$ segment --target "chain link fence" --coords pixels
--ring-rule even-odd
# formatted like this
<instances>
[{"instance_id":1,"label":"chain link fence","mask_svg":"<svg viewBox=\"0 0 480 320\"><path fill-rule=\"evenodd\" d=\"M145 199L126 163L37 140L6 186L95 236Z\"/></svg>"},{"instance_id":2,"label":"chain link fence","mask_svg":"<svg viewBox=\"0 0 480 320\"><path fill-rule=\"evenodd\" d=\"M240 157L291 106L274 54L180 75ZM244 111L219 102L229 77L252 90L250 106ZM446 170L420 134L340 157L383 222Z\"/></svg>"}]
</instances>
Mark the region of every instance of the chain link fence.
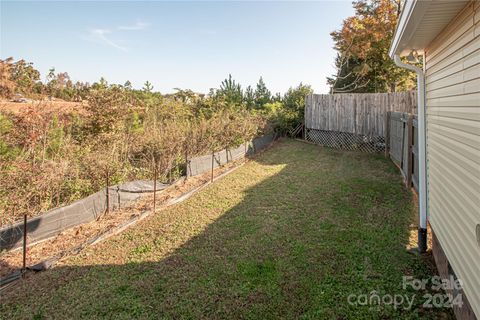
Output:
<instances>
[{"instance_id":1,"label":"chain link fence","mask_svg":"<svg viewBox=\"0 0 480 320\"><path fill-rule=\"evenodd\" d=\"M146 194L163 190L171 184L162 184L156 176L156 182L140 180L129 182L119 185L110 186L82 199L76 201L68 205L52 209L27 221L26 228L29 238L29 245L52 237L72 227L93 221L104 214L106 210L113 210L137 199ZM230 162L253 154L267 147L275 141L277 136L273 134L268 134L256 138L231 150L225 150L202 156L186 159L186 173L187 177L198 175L213 170ZM0 249L5 250L15 249L21 246L24 233L24 221L17 222L0 228Z\"/></svg>"}]
</instances>

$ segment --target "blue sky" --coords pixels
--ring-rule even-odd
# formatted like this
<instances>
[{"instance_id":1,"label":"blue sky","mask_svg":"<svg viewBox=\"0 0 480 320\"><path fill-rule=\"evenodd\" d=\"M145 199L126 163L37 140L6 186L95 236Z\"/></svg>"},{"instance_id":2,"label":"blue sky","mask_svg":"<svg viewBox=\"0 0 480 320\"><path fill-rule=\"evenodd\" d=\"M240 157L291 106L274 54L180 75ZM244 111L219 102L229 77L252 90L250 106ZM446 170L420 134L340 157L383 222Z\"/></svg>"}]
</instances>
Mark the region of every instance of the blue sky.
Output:
<instances>
[{"instance_id":1,"label":"blue sky","mask_svg":"<svg viewBox=\"0 0 480 320\"><path fill-rule=\"evenodd\" d=\"M335 54L329 32L339 28L343 19L353 14L351 1L286 2L158 2L8 2L1 0L0 58L4 59L11 56L31 61L41 71L43 80L49 68L55 67L57 71L67 71L73 80L93 82L103 76L111 83L123 83L128 79L139 89L147 79L153 84L155 89L167 94L177 87L206 93L209 88L216 87L230 74L244 86L255 85L261 75L272 92L282 92L301 82L310 84L318 94L327 92L326 77L334 72L333 65Z\"/></svg>"}]
</instances>

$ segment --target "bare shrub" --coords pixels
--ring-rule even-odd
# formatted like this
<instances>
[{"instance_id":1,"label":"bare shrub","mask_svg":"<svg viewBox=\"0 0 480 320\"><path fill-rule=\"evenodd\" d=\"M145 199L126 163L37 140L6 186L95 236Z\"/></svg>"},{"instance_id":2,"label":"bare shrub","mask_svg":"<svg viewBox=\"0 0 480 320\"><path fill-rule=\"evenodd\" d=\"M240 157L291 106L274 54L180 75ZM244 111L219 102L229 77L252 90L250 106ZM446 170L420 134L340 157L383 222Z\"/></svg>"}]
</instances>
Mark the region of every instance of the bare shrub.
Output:
<instances>
[{"instance_id":1,"label":"bare shrub","mask_svg":"<svg viewBox=\"0 0 480 320\"><path fill-rule=\"evenodd\" d=\"M262 117L246 110L230 108L220 101L206 100L185 101L168 97L155 100L155 104L139 100L127 90L114 86L107 88L101 88L91 91L86 114L59 116L30 109L20 115L6 114L0 116L0 174L0 226L11 222L25 213L31 216L55 207L66 204L95 192L105 187L107 173L111 184L137 179L152 179L155 166L160 180L167 181L179 176L185 169L185 158L235 147L252 138L267 127Z\"/></svg>"}]
</instances>

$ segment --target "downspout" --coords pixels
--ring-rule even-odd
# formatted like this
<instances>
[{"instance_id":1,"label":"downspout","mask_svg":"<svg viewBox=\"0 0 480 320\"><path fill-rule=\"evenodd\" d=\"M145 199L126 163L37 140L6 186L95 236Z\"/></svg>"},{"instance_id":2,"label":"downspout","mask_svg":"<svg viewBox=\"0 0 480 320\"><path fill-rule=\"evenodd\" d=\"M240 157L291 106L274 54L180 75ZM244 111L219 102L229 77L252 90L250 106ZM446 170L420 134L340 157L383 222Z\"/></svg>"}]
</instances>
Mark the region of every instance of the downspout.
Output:
<instances>
[{"instance_id":1,"label":"downspout","mask_svg":"<svg viewBox=\"0 0 480 320\"><path fill-rule=\"evenodd\" d=\"M408 64L402 62L399 55L394 55L394 61L397 66L416 72L417 78L417 99L418 109L417 113L418 125L418 163L419 181L418 185L419 191L419 217L418 240L418 249L420 253L426 252L427 248L427 206L426 161L426 121L425 113L426 115L425 100L425 75L423 70L416 66Z\"/></svg>"}]
</instances>

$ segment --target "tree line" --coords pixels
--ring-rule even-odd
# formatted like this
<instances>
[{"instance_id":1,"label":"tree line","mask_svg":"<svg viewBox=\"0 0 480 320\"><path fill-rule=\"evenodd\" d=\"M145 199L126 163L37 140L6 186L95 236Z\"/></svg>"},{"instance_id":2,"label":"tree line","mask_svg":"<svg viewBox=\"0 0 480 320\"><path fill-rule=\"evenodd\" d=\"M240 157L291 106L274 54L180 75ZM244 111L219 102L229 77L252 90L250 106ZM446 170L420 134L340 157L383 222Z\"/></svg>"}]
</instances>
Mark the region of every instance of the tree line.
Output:
<instances>
[{"instance_id":1,"label":"tree line","mask_svg":"<svg viewBox=\"0 0 480 320\"><path fill-rule=\"evenodd\" d=\"M0 97L8 99L19 93L25 97L39 100L56 98L68 101L78 102L88 100L92 93L101 90L120 90L125 95L135 100L135 103L142 105L151 105L159 102L165 98L173 98L189 104L192 109L203 109L204 106L221 104L228 108L250 110L262 114L270 119L279 131L287 132L303 121L304 99L307 94L313 93L312 87L301 83L295 87L291 87L283 96L279 93L273 94L269 89L261 76L255 87L249 85L245 89L230 76L221 82L218 88L213 88L206 94L196 93L189 89L175 88L175 94L162 94L154 89L153 85L147 80L141 89L134 89L131 82L127 81L123 84L110 84L103 76L99 81L92 83L78 81L74 83L67 72L56 72L55 68L50 69L44 81L41 81L41 74L34 66L32 62L28 62L22 59L16 61L12 58L0 60Z\"/></svg>"},{"instance_id":2,"label":"tree line","mask_svg":"<svg viewBox=\"0 0 480 320\"><path fill-rule=\"evenodd\" d=\"M230 75L207 94L199 94L187 89L175 89L174 94L160 94L148 80L141 89L134 89L129 81L121 85L108 83L104 78L92 84L71 81L67 73L57 73L51 69L44 82L40 81L40 73L31 64L21 60L8 59L1 61L0 95L4 98L11 98L17 93L37 101L33 104L22 105L22 112L12 113L0 110L0 225L13 221L24 213L31 216L68 203L93 193L104 187L106 174L112 184L139 179L151 179L155 167L161 180L167 182L185 172L186 157L207 154L227 148L234 148L256 136L271 132L286 133L302 122L305 95L312 92L310 86L301 84L291 88L283 95L271 93L261 77L254 89L250 86L244 88ZM85 101L67 113L57 113L50 109L48 96L69 101Z\"/></svg>"}]
</instances>

